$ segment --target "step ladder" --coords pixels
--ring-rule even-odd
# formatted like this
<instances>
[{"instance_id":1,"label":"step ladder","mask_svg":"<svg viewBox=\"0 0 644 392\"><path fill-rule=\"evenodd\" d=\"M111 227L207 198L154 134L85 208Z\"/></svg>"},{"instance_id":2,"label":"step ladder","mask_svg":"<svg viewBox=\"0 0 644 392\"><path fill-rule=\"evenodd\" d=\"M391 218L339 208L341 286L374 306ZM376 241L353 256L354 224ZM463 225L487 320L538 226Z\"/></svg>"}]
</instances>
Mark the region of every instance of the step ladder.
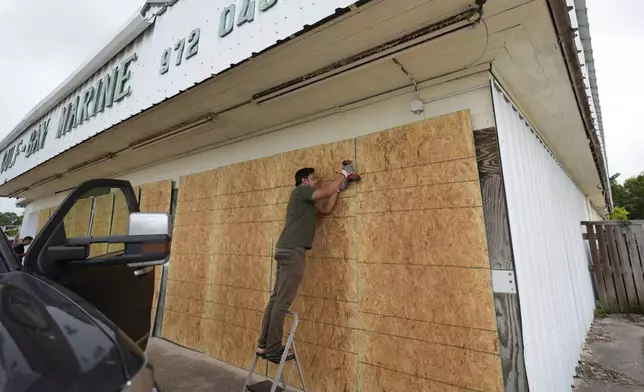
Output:
<instances>
[{"instance_id":1,"label":"step ladder","mask_svg":"<svg viewBox=\"0 0 644 392\"><path fill-rule=\"evenodd\" d=\"M284 368L287 361L287 356L292 346L294 357L293 359L296 363L302 387L303 392L307 392L303 373L297 350L295 346L294 337L295 332L299 323L299 317L295 312L288 311L288 313L294 320L290 330L284 352L279 362L270 361L279 365L274 378L272 380L266 380L255 384L251 384L255 369L259 359L266 359L262 356L256 353L243 388L241 392L285 392L287 385L284 379L283 374ZM278 385L281 380L282 388Z\"/></svg>"}]
</instances>

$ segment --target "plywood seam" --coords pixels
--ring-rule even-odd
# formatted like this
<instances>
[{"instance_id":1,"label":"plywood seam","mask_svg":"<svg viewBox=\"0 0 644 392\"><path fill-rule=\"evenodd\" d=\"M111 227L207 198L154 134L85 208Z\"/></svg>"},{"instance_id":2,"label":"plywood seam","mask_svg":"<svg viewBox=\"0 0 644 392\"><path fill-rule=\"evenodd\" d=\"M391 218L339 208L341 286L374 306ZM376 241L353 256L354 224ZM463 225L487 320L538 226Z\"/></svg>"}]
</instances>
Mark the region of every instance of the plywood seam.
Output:
<instances>
[{"instance_id":1,"label":"plywood seam","mask_svg":"<svg viewBox=\"0 0 644 392\"><path fill-rule=\"evenodd\" d=\"M425 188L442 185L462 184L471 183L477 183L478 185L478 180L470 179L472 180L452 181L436 183L423 184L407 186L386 188L381 188L374 190L372 190L359 192L357 193L361 195L365 195L371 193L381 192L391 190L413 189L416 188Z\"/></svg>"},{"instance_id":2,"label":"plywood seam","mask_svg":"<svg viewBox=\"0 0 644 392\"><path fill-rule=\"evenodd\" d=\"M411 337L403 335L398 335L365 329L358 329L358 331L365 332L372 334L385 336L389 336L397 338L409 340L419 342L426 343L455 348L461 349L467 351L492 355L499 356L499 352L492 352L470 348L461 345L451 344L416 338ZM490 330L485 332L491 332Z\"/></svg>"},{"instance_id":3,"label":"plywood seam","mask_svg":"<svg viewBox=\"0 0 644 392\"><path fill-rule=\"evenodd\" d=\"M168 279L168 281L183 283L188 283L195 284L203 286L218 286L237 289L247 290L257 292L271 292L268 290L262 290L254 288L250 288L239 286L230 285L215 283L192 281L188 280L184 280ZM182 298L187 298L185 297L178 296L176 295L172 295Z\"/></svg>"},{"instance_id":4,"label":"plywood seam","mask_svg":"<svg viewBox=\"0 0 644 392\"><path fill-rule=\"evenodd\" d=\"M463 390L475 392L486 392L486 391L468 388L463 386L447 383L443 381L438 380L425 377L421 375L408 373L386 367L379 364L375 364L370 362L360 361L361 363L378 368L384 369L392 372L409 376L430 381L441 384L449 386L458 388Z\"/></svg>"},{"instance_id":5,"label":"plywood seam","mask_svg":"<svg viewBox=\"0 0 644 392\"><path fill-rule=\"evenodd\" d=\"M419 211L430 211L443 210L466 209L477 209L482 207L482 205L474 204L476 205L464 206L442 207L423 208L413 209L405 209L387 210L372 212L358 212L357 214L358 216L365 215L374 215L386 213L410 212Z\"/></svg>"},{"instance_id":6,"label":"plywood seam","mask_svg":"<svg viewBox=\"0 0 644 392\"><path fill-rule=\"evenodd\" d=\"M457 158L444 160L434 161L429 162L403 166L392 168L365 172L361 172L361 174L368 175L387 172L407 169L412 168L424 167L446 163L454 162L465 161L476 159L475 155L471 156L465 156Z\"/></svg>"},{"instance_id":7,"label":"plywood seam","mask_svg":"<svg viewBox=\"0 0 644 392\"><path fill-rule=\"evenodd\" d=\"M429 323L437 325L441 325L445 326L470 329L496 333L498 331L495 329L487 329L478 327L450 324L433 321L414 319L401 317L392 315L375 313L363 311L360 310L359 313L371 315L385 317L389 317L404 320L420 322Z\"/></svg>"},{"instance_id":8,"label":"plywood seam","mask_svg":"<svg viewBox=\"0 0 644 392\"><path fill-rule=\"evenodd\" d=\"M472 270L470 269L479 270L490 270L490 267L472 267L462 266L448 265L426 264L404 263L378 262L360 262L357 264L363 264L372 266L377 265L407 266L427 267L444 268L454 268Z\"/></svg>"},{"instance_id":9,"label":"plywood seam","mask_svg":"<svg viewBox=\"0 0 644 392\"><path fill-rule=\"evenodd\" d=\"M359 251L359 219L357 219L357 211L356 209L354 229L354 238L355 266L356 276L355 280L357 307L358 313L360 309L360 290ZM361 383L360 376L361 372L360 369L361 345L358 341L356 360L356 392L359 392ZM353 139L354 149L354 156L355 166L359 171L358 146L358 139L357 137ZM360 181L356 185L356 194L355 198L357 201L357 194L359 193L360 185Z\"/></svg>"}]
</instances>

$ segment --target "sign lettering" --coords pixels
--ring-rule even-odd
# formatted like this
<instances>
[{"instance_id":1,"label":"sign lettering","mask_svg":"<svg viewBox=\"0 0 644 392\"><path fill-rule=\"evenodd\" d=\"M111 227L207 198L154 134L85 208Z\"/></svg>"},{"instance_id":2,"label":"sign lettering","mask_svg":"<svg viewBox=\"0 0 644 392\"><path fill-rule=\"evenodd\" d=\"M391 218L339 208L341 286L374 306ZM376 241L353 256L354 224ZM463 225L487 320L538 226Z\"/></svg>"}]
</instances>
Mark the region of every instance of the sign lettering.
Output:
<instances>
[{"instance_id":1,"label":"sign lettering","mask_svg":"<svg viewBox=\"0 0 644 392\"><path fill-rule=\"evenodd\" d=\"M131 64L137 60L137 54L135 53L125 59L108 73L98 80L96 84L88 87L82 92L71 99L69 103L62 107L58 124L58 128L56 134L56 138L60 138L73 130L84 122L88 121L95 116L131 94L131 87L129 83L132 76L131 71Z\"/></svg>"},{"instance_id":2,"label":"sign lettering","mask_svg":"<svg viewBox=\"0 0 644 392\"><path fill-rule=\"evenodd\" d=\"M219 34L221 38L228 36L234 29L235 25L240 26L246 23L250 23L254 21L256 4L255 5L256 0L242 0L242 3L239 14L236 21L236 4L234 3L224 8L220 16L220 21ZM257 0L259 3L259 9L261 12L265 12L272 8L277 4L278 0Z\"/></svg>"},{"instance_id":3,"label":"sign lettering","mask_svg":"<svg viewBox=\"0 0 644 392\"><path fill-rule=\"evenodd\" d=\"M185 59L188 60L193 57L198 53L198 49L200 36L200 29L196 28L189 33L187 40L188 44L187 51L185 51L186 45L186 38L182 38L177 41L174 46L174 50L177 54L175 65L180 66L185 53ZM172 48L166 48L161 57L160 75L164 75L169 71Z\"/></svg>"},{"instance_id":4,"label":"sign lettering","mask_svg":"<svg viewBox=\"0 0 644 392\"><path fill-rule=\"evenodd\" d=\"M27 137L28 141L26 146L23 139L9 148L5 150L0 167L0 172L4 172L12 168L15 164L18 157L22 154L28 157L43 149L45 144L51 118L48 117L32 127L27 133Z\"/></svg>"}]
</instances>

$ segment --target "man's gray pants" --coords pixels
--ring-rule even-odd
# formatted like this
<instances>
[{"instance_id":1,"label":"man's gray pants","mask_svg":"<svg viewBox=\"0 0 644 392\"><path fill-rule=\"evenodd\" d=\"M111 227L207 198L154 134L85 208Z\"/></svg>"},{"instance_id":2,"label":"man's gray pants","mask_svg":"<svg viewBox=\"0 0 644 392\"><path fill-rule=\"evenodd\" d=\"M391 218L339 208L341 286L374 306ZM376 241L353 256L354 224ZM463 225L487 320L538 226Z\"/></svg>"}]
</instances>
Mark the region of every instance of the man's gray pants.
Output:
<instances>
[{"instance_id":1,"label":"man's gray pants","mask_svg":"<svg viewBox=\"0 0 644 392\"><path fill-rule=\"evenodd\" d=\"M274 257L277 262L277 270L275 284L269 301L266 307L263 319L262 330L258 346L265 349L267 354L275 353L281 349L282 345L284 322L287 312L296 296L300 284L304 276L305 264L305 248L296 248L294 249L276 249Z\"/></svg>"}]
</instances>

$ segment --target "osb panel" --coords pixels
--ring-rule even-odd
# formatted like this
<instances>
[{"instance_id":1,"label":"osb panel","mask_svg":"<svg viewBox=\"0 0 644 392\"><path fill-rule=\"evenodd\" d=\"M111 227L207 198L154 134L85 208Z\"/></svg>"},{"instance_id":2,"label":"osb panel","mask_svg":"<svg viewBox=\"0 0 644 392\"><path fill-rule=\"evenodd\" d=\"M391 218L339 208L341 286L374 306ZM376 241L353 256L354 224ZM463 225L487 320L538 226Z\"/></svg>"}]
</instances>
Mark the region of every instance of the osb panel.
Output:
<instances>
[{"instance_id":1,"label":"osb panel","mask_svg":"<svg viewBox=\"0 0 644 392\"><path fill-rule=\"evenodd\" d=\"M144 207L163 206L168 205L168 211L153 211L156 212L169 212L169 206L171 201L172 187L172 181L170 180L142 185L140 193L140 210L145 212Z\"/></svg>"},{"instance_id":2,"label":"osb panel","mask_svg":"<svg viewBox=\"0 0 644 392\"><path fill-rule=\"evenodd\" d=\"M355 218L330 218L319 220L317 227L312 249L307 253L307 257L320 257L331 258L356 259L355 234ZM275 240L277 243L278 236Z\"/></svg>"},{"instance_id":3,"label":"osb panel","mask_svg":"<svg viewBox=\"0 0 644 392\"><path fill-rule=\"evenodd\" d=\"M168 280L166 290L167 295L170 295L179 297L192 299L196 299L204 301L209 300L205 297L207 297L209 286L203 284L191 282L184 282L173 280Z\"/></svg>"},{"instance_id":4,"label":"osb panel","mask_svg":"<svg viewBox=\"0 0 644 392\"><path fill-rule=\"evenodd\" d=\"M303 320L299 324L296 336L297 342L303 342L346 352L358 354L358 335L359 331L356 329Z\"/></svg>"},{"instance_id":5,"label":"osb panel","mask_svg":"<svg viewBox=\"0 0 644 392\"><path fill-rule=\"evenodd\" d=\"M88 236L91 211L92 198L78 199L64 217L64 222L67 238Z\"/></svg>"},{"instance_id":6,"label":"osb panel","mask_svg":"<svg viewBox=\"0 0 644 392\"><path fill-rule=\"evenodd\" d=\"M395 268L385 264L366 264L360 263L359 268L360 309L365 312L416 320L437 322L451 325L485 329L493 331L496 327L493 299L491 288L490 273L488 269L478 269L408 265Z\"/></svg>"},{"instance_id":7,"label":"osb panel","mask_svg":"<svg viewBox=\"0 0 644 392\"><path fill-rule=\"evenodd\" d=\"M364 136L357 139L357 152L359 160L359 169L361 173L366 173L397 169L430 163L474 157L475 152L469 111L462 111L401 126L393 129Z\"/></svg>"},{"instance_id":8,"label":"osb panel","mask_svg":"<svg viewBox=\"0 0 644 392\"><path fill-rule=\"evenodd\" d=\"M478 181L478 176L476 160L473 158L468 158L459 160L409 167L399 169L361 174L362 179L357 186L359 192L370 192L380 190L424 186L448 183L474 181Z\"/></svg>"},{"instance_id":9,"label":"osb panel","mask_svg":"<svg viewBox=\"0 0 644 392\"><path fill-rule=\"evenodd\" d=\"M183 226L173 228L173 235L171 247L171 254L174 259L178 254L193 255L200 255L211 254L209 244L213 229L212 226L195 226L193 227Z\"/></svg>"},{"instance_id":10,"label":"osb panel","mask_svg":"<svg viewBox=\"0 0 644 392\"><path fill-rule=\"evenodd\" d=\"M217 254L212 256L211 273L211 278L210 283L218 285L267 291L271 290L270 284L271 256L259 256L227 255Z\"/></svg>"},{"instance_id":11,"label":"osb panel","mask_svg":"<svg viewBox=\"0 0 644 392\"><path fill-rule=\"evenodd\" d=\"M91 236L106 236L110 234L113 208L113 194L107 194L94 198L94 217L92 221ZM106 254L107 252L108 244L92 244L90 247L90 257L94 257Z\"/></svg>"},{"instance_id":12,"label":"osb panel","mask_svg":"<svg viewBox=\"0 0 644 392\"><path fill-rule=\"evenodd\" d=\"M484 221L482 208L471 208L400 212L359 215L357 227L358 235L358 261L366 263L411 264L489 268L488 254L484 228Z\"/></svg>"},{"instance_id":13,"label":"osb panel","mask_svg":"<svg viewBox=\"0 0 644 392\"><path fill-rule=\"evenodd\" d=\"M110 235L127 234L127 230L129 211L123 192L118 191L114 193L114 202L112 222L110 230ZM124 246L121 244L108 244L108 253L123 250ZM135 194L138 194L138 187L135 191Z\"/></svg>"},{"instance_id":14,"label":"osb panel","mask_svg":"<svg viewBox=\"0 0 644 392\"><path fill-rule=\"evenodd\" d=\"M370 213L394 211L415 210L422 210L444 208L452 208L477 207L482 205L480 186L477 180L469 182L452 183L427 186L377 191L366 193L359 193L358 197L359 207L359 213Z\"/></svg>"},{"instance_id":15,"label":"osb panel","mask_svg":"<svg viewBox=\"0 0 644 392\"><path fill-rule=\"evenodd\" d=\"M204 302L202 317L205 318L224 322L228 324L257 331L258 335L260 330L263 316L263 311L246 309L239 308L212 302Z\"/></svg>"},{"instance_id":16,"label":"osb panel","mask_svg":"<svg viewBox=\"0 0 644 392\"><path fill-rule=\"evenodd\" d=\"M50 209L44 209L39 211L38 225L37 232L40 232L47 222L50 216Z\"/></svg>"},{"instance_id":17,"label":"osb panel","mask_svg":"<svg viewBox=\"0 0 644 392\"><path fill-rule=\"evenodd\" d=\"M169 263L168 279L171 280L200 283L204 284L209 282L210 260L210 255L191 255L178 253L176 254L171 254L171 263Z\"/></svg>"},{"instance_id":18,"label":"osb panel","mask_svg":"<svg viewBox=\"0 0 644 392\"><path fill-rule=\"evenodd\" d=\"M211 254L227 254L257 256L270 256L272 252L271 223L244 223L224 224L212 226L207 246ZM187 240L196 246L198 245L193 241Z\"/></svg>"},{"instance_id":19,"label":"osb panel","mask_svg":"<svg viewBox=\"0 0 644 392\"><path fill-rule=\"evenodd\" d=\"M503 382L500 371L500 359L498 355L471 351L460 348L444 346L416 340L364 332L360 336L360 343L361 361L368 364L379 366L398 371L405 374L426 378L449 384L480 391L501 391L503 387Z\"/></svg>"},{"instance_id":20,"label":"osb panel","mask_svg":"<svg viewBox=\"0 0 644 392\"><path fill-rule=\"evenodd\" d=\"M201 326L203 319L185 314L179 313L166 309L164 312L164 320L162 328L162 335L167 339L178 343L186 347L197 348L201 347L202 336L201 335Z\"/></svg>"},{"instance_id":21,"label":"osb panel","mask_svg":"<svg viewBox=\"0 0 644 392\"><path fill-rule=\"evenodd\" d=\"M363 363L359 363L359 367L360 390L372 392L408 392L412 391L417 392L470 392L471 390L449 385L431 380L402 373Z\"/></svg>"},{"instance_id":22,"label":"osb panel","mask_svg":"<svg viewBox=\"0 0 644 392\"><path fill-rule=\"evenodd\" d=\"M165 303L164 309L167 309L176 312L196 317L202 318L204 311L204 303L201 299L187 298L169 294L166 294Z\"/></svg>"},{"instance_id":23,"label":"osb panel","mask_svg":"<svg viewBox=\"0 0 644 392\"><path fill-rule=\"evenodd\" d=\"M309 390L316 392L353 392L357 390L357 354L349 353L303 342L299 342L297 345L298 352L302 365L306 383ZM291 385L301 388L294 363L290 362L285 368L284 373L294 375L289 379ZM271 363L269 367L268 375L270 376L275 374L277 366Z\"/></svg>"},{"instance_id":24,"label":"osb panel","mask_svg":"<svg viewBox=\"0 0 644 392\"><path fill-rule=\"evenodd\" d=\"M291 306L291 310L299 314L301 320L315 321L331 325L353 328L359 328L358 304L357 303L309 297L298 295Z\"/></svg>"},{"instance_id":25,"label":"osb panel","mask_svg":"<svg viewBox=\"0 0 644 392\"><path fill-rule=\"evenodd\" d=\"M152 212L161 213L169 213L171 207L170 203L159 205L141 206L139 211L143 212L154 213Z\"/></svg>"},{"instance_id":26,"label":"osb panel","mask_svg":"<svg viewBox=\"0 0 644 392\"><path fill-rule=\"evenodd\" d=\"M179 200L187 201L211 197L218 195L228 195L274 188L294 186L294 172L302 167L315 167L319 179L332 179L340 168L340 164L343 159L355 159L355 146L352 140L342 141L289 152L270 157L238 163L202 173L181 177L180 181Z\"/></svg>"},{"instance_id":27,"label":"osb panel","mask_svg":"<svg viewBox=\"0 0 644 392\"><path fill-rule=\"evenodd\" d=\"M221 323L216 331L217 337L213 340L218 340L218 344L220 351L219 358L225 362L246 369L250 368L253 358L253 353L255 349L258 336L257 331L225 323Z\"/></svg>"},{"instance_id":28,"label":"osb panel","mask_svg":"<svg viewBox=\"0 0 644 392\"><path fill-rule=\"evenodd\" d=\"M330 258L324 258L306 257L306 264L304 277L301 283L298 291L298 295L317 298L334 299L351 302L357 302L357 266L354 260L349 260ZM272 282L275 282L275 270L273 270L273 275Z\"/></svg>"},{"instance_id":29,"label":"osb panel","mask_svg":"<svg viewBox=\"0 0 644 392\"><path fill-rule=\"evenodd\" d=\"M168 290L169 321L164 320L163 336L237 366L249 368L275 272L274 245L283 227L286 205L293 187L293 174L299 167L314 166L323 182L333 178L342 159L355 159L363 180L342 194L332 215L320 218L312 251L307 252L305 277L291 309L300 315L301 323L296 337L310 391L461 391L455 384L479 390L495 390L500 368L480 195L469 112L460 112L352 140L295 151L182 177L177 207ZM397 358L406 353L417 359L417 368L407 370ZM455 368L467 373L459 381ZM396 349L394 359L381 357ZM474 377L475 371L486 371L485 377ZM358 352L361 360L376 364L358 363ZM267 367L262 361L258 373ZM401 346L393 348L392 339ZM270 364L269 375L276 368Z\"/></svg>"},{"instance_id":30,"label":"osb panel","mask_svg":"<svg viewBox=\"0 0 644 392\"><path fill-rule=\"evenodd\" d=\"M359 324L363 330L388 335L404 337L433 343L456 347L460 347L482 352L499 355L498 338L497 332L463 327L459 327L420 321L399 318L366 313L361 312L359 315L360 319Z\"/></svg>"},{"instance_id":31,"label":"osb panel","mask_svg":"<svg viewBox=\"0 0 644 392\"><path fill-rule=\"evenodd\" d=\"M261 291L254 289L249 289L216 285L207 286L208 291L206 300L225 305L246 309L260 311L264 311L265 307L270 295L269 291Z\"/></svg>"}]
</instances>

